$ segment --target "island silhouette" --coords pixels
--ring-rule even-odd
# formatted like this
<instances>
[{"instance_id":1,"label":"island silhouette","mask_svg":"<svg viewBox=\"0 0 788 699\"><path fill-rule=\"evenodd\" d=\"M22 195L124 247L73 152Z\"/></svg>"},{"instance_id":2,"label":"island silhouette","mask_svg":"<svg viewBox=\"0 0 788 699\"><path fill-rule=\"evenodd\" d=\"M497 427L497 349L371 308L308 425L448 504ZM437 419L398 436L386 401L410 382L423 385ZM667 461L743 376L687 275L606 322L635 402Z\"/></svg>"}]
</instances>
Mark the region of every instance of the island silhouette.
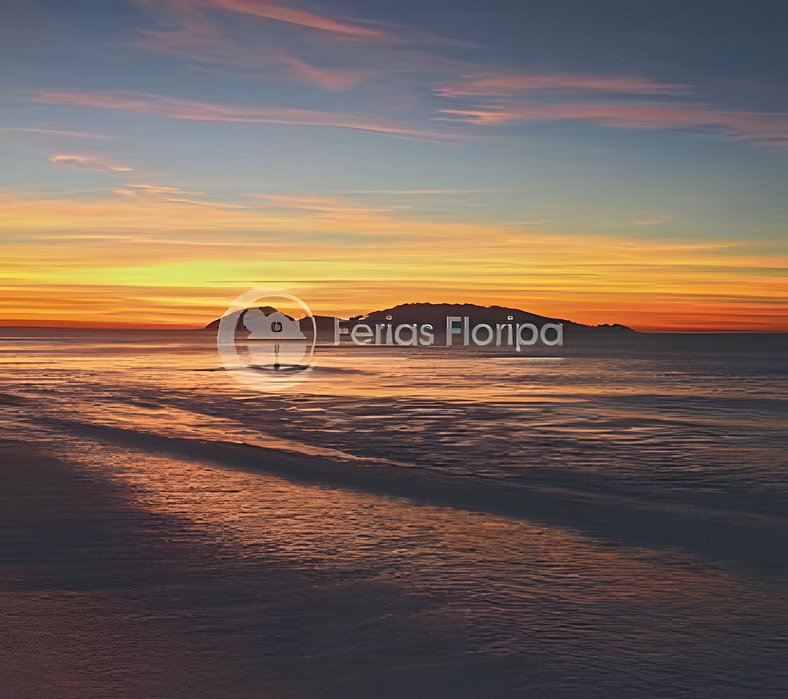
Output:
<instances>
[{"instance_id":1,"label":"island silhouette","mask_svg":"<svg viewBox=\"0 0 788 699\"><path fill-rule=\"evenodd\" d=\"M362 323L370 325L383 324L432 324L436 337L443 337L447 316L468 317L471 328L479 324L494 325L498 323L524 324L530 323L538 327L548 323L563 324L564 333L570 335L590 333L612 335L634 334L638 332L619 323L592 325L579 323L566 319L545 316L515 308L494 305L486 306L469 303L437 303L417 302L401 304L348 318L339 318L345 326L351 328L356 324ZM319 343L333 341L336 316L314 315ZM227 315L235 316L236 329L242 331L246 314L252 312L269 316L280 311L270 305L236 311ZM211 321L203 330L217 331L222 318ZM300 319L301 330L312 332L311 320ZM289 320L296 320L282 313Z\"/></svg>"}]
</instances>

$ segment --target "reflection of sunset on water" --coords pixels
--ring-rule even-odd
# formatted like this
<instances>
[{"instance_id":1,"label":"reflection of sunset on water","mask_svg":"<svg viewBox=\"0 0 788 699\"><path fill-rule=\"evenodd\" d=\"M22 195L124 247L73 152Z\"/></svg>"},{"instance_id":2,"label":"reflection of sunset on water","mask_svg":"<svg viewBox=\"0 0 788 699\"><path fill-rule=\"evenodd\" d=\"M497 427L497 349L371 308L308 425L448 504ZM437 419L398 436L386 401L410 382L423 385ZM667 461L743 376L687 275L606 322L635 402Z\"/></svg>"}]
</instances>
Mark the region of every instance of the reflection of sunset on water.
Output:
<instances>
[{"instance_id":1,"label":"reflection of sunset on water","mask_svg":"<svg viewBox=\"0 0 788 699\"><path fill-rule=\"evenodd\" d=\"M472 686L490 673L503 691L520 683L525 668L535 662L548 685L559 680L577 690L591 678L608 687L623 663L632 667L627 686L640 689L662 682L747 685L747 663L757 663L769 677L776 671L768 653L787 616L773 581L781 574L770 544L783 527L784 474L776 468L784 439L777 355L753 336L700 344L692 337L558 348L553 356L516 356L459 348L319 348L316 363L294 388L274 393L247 388L220 366L212 334L19 330L8 334L0 352L3 375L0 404L7 425L36 445L49 445L80 474L82 488L113 492L109 518L121 518L122 528L94 553L128 577L129 590L83 600L103 621L82 631L74 650L56 652L87 688L86 657L102 665L116 663L115 646L97 641L106 632L106 617L147 650L173 645L169 634L196 636L207 666L190 657L180 684L189 687L207 668L228 665L242 686L253 675L276 683L278 665L331 662L324 650L305 662L299 634L309 629L338 648L352 647L377 676L385 666L403 678L415 671L414 658L432 657L431 676ZM39 600L62 632L75 622L73 608ZM354 662L330 670L345 687L367 687ZM160 604L134 583L141 564L145 581L163 576ZM144 650L136 657L155 673L147 679L155 687L162 657ZM50 507L63 520L95 506L86 503L71 511L65 501ZM245 665L255 648L277 662ZM29 613L26 598L11 602L15 619ZM240 604L253 626L233 622ZM149 562L137 549L162 546ZM205 626L223 629L218 637L202 633ZM136 617L168 621L139 626Z\"/></svg>"},{"instance_id":2,"label":"reflection of sunset on water","mask_svg":"<svg viewBox=\"0 0 788 699\"><path fill-rule=\"evenodd\" d=\"M132 450L115 451L112 478L121 482L135 506L174 518L223 556L273 560L304 568L341 572L350 578L395 585L407 594L431 600L417 615L421 624L458 625L479 644L479 651L506 654L539 651L546 643L562 647L562 652L613 662L654 642L654 632L644 620L656 612L672 617L676 633L688 635L685 649L673 648L675 654L692 652L694 630L699 624L725 644L724 632L731 619L719 609L720 597L738 599L739 615L759 615L765 624L775 610L752 588L679 552L655 553L596 541L559 529L471 512L413 504L403 500L368 496L334 488L303 486L258 473L247 473L166 457L140 456ZM100 446L85 445L73 455L92 468L102 469L106 459ZM619 608L620 618L605 619L612 606ZM564 620L558 628L553 625L556 613Z\"/></svg>"}]
</instances>

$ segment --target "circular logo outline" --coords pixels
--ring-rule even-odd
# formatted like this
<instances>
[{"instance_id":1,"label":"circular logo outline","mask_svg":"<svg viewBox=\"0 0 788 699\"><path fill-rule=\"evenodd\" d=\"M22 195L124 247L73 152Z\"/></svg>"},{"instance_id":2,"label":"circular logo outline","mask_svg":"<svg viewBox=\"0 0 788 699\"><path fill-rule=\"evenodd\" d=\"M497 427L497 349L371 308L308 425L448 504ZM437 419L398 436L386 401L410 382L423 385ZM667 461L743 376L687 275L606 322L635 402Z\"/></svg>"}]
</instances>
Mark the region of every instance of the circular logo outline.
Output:
<instances>
[{"instance_id":1,"label":"circular logo outline","mask_svg":"<svg viewBox=\"0 0 788 699\"><path fill-rule=\"evenodd\" d=\"M303 379L315 363L315 349L317 341L317 324L310 308L303 300L294 295L257 287L248 290L233 300L219 321L216 343L218 352L225 370L231 373L234 379L248 386L265 390L286 388ZM256 369L243 360L237 349L235 337L240 314L233 318L234 314L244 311L266 299L286 300L295 303L311 320L313 332L311 343L307 342L308 352L303 358L304 366L296 370L276 371Z\"/></svg>"}]
</instances>

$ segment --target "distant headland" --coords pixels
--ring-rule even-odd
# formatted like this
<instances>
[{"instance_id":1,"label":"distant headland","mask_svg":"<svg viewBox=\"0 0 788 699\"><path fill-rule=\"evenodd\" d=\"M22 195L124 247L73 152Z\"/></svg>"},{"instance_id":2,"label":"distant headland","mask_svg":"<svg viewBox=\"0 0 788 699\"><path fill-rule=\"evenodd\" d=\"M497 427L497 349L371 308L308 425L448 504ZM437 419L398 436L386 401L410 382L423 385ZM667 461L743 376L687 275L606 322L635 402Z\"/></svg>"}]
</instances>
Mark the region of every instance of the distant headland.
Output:
<instances>
[{"instance_id":1,"label":"distant headland","mask_svg":"<svg viewBox=\"0 0 788 699\"><path fill-rule=\"evenodd\" d=\"M357 326L379 327L397 325L410 325L418 327L431 326L435 335L445 338L447 318L467 319L467 332L473 333L477 326L513 326L530 324L538 328L550 325L560 325L564 334L601 334L610 335L633 334L638 332L621 324L588 325L565 319L545 316L515 308L494 305L486 306L468 303L459 304L439 303L406 303L347 318L318 315L314 316L319 341L331 341L339 324L349 333ZM243 316L251 309L243 309L232 314L236 316L236 327L242 329ZM217 318L205 326L204 330L217 331L221 320ZM263 306L258 309L267 315L278 310L270 306ZM302 319L302 329L311 328L311 320Z\"/></svg>"}]
</instances>

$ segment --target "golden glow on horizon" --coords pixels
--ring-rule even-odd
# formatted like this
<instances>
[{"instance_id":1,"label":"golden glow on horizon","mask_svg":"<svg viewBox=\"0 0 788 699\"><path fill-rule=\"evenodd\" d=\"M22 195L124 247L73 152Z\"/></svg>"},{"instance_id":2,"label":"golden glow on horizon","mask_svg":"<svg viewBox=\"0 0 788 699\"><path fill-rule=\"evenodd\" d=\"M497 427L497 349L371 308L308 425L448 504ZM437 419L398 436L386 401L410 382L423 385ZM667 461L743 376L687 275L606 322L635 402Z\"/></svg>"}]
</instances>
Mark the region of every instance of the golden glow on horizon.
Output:
<instances>
[{"instance_id":1,"label":"golden glow on horizon","mask_svg":"<svg viewBox=\"0 0 788 699\"><path fill-rule=\"evenodd\" d=\"M678 14L656 32L652 21L633 12L599 25L600 37L618 31L623 41L591 41L586 52L569 50L591 40L587 23L548 9L508 7L493 19L518 27L518 32L498 31L485 4L435 19L421 7L336 7L269 0L163 0L99 5L17 3L5 24L7 44L18 48L3 74L7 106L1 129L5 162L0 189L0 324L199 327L222 312L228 302L250 287L272 287L304 297L318 313L346 316L410 301L497 303L591 324L620 322L640 329L788 330L784 181L788 150L788 114L778 101L780 33L756 13L720 14L710 33L697 34L694 17ZM729 42L733 55L715 50L721 38L756 31L761 42ZM738 77L721 90L720 81L735 63ZM654 60L667 45L676 49L670 61Z\"/></svg>"},{"instance_id":2,"label":"golden glow on horizon","mask_svg":"<svg viewBox=\"0 0 788 699\"><path fill-rule=\"evenodd\" d=\"M105 325L197 327L221 314L229 301L247 287L270 285L305 297L316 313L349 315L410 301L496 303L591 324L617 322L641 329L713 329L788 330L787 280L777 275L788 259L777 251L775 241L687 240L567 231L502 223L457 222L415 213L406 206L368 205L332 196L256 194L241 202L213 201L203 193L150 184L130 184L90 197L43 197L6 191L0 198L0 233L3 239L0 310L1 324Z\"/></svg>"}]
</instances>

